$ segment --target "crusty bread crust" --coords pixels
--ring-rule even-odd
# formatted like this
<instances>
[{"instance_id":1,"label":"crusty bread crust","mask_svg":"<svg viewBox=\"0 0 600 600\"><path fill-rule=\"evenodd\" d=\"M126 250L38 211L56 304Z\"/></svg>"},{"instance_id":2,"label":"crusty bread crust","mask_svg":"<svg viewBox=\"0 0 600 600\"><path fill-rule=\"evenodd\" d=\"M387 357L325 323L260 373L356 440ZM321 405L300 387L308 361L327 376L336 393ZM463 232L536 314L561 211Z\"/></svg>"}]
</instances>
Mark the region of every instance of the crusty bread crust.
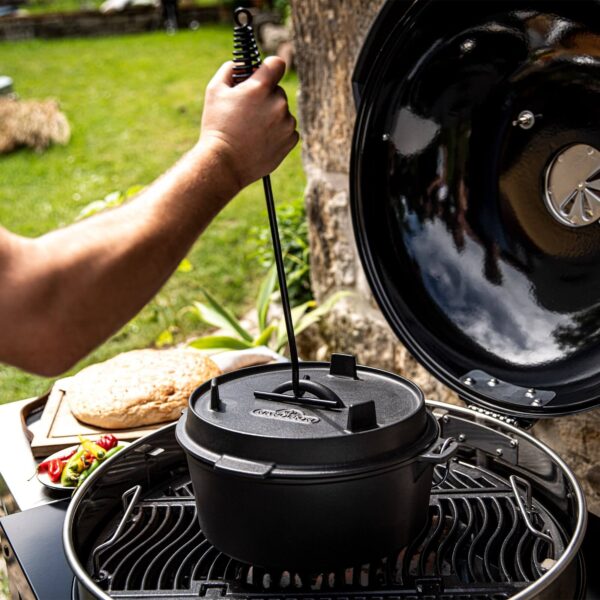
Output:
<instances>
[{"instance_id":1,"label":"crusty bread crust","mask_svg":"<svg viewBox=\"0 0 600 600\"><path fill-rule=\"evenodd\" d=\"M137 350L121 354L107 361L86 367L73 377L57 382L57 386L65 392L72 413L79 421L106 429L123 429L144 426L176 420L187 405L189 396L196 387L208 380L221 374L220 370L212 360L193 348L184 347L162 350Z\"/></svg>"}]
</instances>

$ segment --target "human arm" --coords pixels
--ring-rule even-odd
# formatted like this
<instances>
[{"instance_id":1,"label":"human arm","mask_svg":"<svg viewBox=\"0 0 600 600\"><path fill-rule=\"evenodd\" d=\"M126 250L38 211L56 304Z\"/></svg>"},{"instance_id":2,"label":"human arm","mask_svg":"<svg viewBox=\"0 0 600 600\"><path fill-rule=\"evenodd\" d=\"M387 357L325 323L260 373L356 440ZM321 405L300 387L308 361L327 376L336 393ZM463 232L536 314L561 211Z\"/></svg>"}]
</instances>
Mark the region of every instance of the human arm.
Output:
<instances>
[{"instance_id":1,"label":"human arm","mask_svg":"<svg viewBox=\"0 0 600 600\"><path fill-rule=\"evenodd\" d=\"M240 189L273 170L297 142L296 124L288 109L284 94L277 86L285 67L279 59L268 59L250 79L234 88L231 81L231 64L223 65L207 89L200 140L177 164L126 205L35 239L23 238L0 229L0 360L43 375L54 375L63 372L118 329L140 310L165 282L200 234L215 216Z\"/></svg>"}]
</instances>

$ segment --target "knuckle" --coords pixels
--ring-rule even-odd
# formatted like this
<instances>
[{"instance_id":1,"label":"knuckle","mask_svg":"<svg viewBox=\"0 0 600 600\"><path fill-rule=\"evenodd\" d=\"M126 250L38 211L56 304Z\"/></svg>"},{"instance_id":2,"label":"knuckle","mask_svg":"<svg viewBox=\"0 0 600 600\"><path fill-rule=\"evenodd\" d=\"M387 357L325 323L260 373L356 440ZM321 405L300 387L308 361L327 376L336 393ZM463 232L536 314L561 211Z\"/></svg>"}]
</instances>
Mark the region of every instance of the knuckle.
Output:
<instances>
[{"instance_id":1,"label":"knuckle","mask_svg":"<svg viewBox=\"0 0 600 600\"><path fill-rule=\"evenodd\" d=\"M288 114L288 104L286 99L279 97L276 102L275 104L275 108L276 112L279 116L286 117Z\"/></svg>"},{"instance_id":2,"label":"knuckle","mask_svg":"<svg viewBox=\"0 0 600 600\"><path fill-rule=\"evenodd\" d=\"M249 79L252 83L252 89L253 89L257 92L264 92L264 91L269 89L269 84L265 79L261 78L255 78L257 77Z\"/></svg>"}]
</instances>

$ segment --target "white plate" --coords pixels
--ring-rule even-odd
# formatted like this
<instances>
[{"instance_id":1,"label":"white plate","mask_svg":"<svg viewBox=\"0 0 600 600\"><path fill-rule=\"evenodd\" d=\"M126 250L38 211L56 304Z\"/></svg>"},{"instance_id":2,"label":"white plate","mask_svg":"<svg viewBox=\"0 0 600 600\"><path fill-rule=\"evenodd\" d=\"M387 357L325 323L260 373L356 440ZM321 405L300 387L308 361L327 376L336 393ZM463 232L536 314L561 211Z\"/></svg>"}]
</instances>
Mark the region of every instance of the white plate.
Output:
<instances>
[{"instance_id":1,"label":"white plate","mask_svg":"<svg viewBox=\"0 0 600 600\"><path fill-rule=\"evenodd\" d=\"M49 475L47 472L41 473L36 474L39 482L50 489L71 492L77 488L73 487L66 487L59 483L61 482L56 483L51 480ZM61 450L54 453L42 461L43 462L57 458L58 458L80 447L80 444L77 444ZM123 441L119 440L117 445L126 446L130 445L130 442Z\"/></svg>"}]
</instances>

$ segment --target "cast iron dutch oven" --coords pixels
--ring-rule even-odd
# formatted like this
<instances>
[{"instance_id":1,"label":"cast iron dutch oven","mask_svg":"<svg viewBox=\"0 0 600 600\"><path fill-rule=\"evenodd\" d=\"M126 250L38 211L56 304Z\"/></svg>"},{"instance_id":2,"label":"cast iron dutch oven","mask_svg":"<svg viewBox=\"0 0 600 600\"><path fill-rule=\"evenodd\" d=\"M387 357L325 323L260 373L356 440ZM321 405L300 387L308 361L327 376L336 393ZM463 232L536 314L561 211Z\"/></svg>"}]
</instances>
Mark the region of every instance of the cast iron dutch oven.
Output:
<instances>
[{"instance_id":1,"label":"cast iron dutch oven","mask_svg":"<svg viewBox=\"0 0 600 600\"><path fill-rule=\"evenodd\" d=\"M401 548L426 525L434 464L446 462L457 448L452 441L440 440L437 421L425 408L423 393L414 383L396 375L364 366L357 367L353 356L334 355L330 363L301 363L303 397L288 396L289 364L279 364L245 369L222 376L198 388L191 397L189 408L177 425L176 436L187 455L201 527L209 541L228 556L260 566L309 569L356 564Z\"/></svg>"}]
</instances>

